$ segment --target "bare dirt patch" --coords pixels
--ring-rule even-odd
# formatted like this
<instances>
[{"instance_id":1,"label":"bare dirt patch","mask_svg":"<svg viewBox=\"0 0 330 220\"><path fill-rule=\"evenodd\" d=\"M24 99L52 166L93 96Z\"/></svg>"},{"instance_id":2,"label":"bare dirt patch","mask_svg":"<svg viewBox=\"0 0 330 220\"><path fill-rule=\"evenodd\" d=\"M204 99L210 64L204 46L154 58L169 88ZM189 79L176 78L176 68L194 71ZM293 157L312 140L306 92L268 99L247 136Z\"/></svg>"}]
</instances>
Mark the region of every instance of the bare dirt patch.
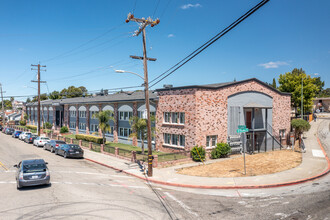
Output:
<instances>
[{"instance_id":1,"label":"bare dirt patch","mask_svg":"<svg viewBox=\"0 0 330 220\"><path fill-rule=\"evenodd\" d=\"M294 168L301 164L302 157L301 153L290 150L282 150L278 151L275 151L250 155L246 155L246 175L244 175L244 168L243 155L225 160L205 165L184 168L177 170L179 174L189 175L193 176L212 177L236 177L253 176L269 174L275 173L283 171Z\"/></svg>"}]
</instances>

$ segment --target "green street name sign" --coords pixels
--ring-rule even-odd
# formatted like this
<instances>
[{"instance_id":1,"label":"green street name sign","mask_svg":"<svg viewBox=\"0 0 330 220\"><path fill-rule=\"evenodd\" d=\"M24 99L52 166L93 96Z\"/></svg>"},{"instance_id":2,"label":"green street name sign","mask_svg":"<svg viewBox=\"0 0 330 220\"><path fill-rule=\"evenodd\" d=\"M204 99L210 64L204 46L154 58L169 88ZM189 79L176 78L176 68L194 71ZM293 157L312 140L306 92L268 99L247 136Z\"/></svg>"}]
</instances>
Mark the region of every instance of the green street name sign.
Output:
<instances>
[{"instance_id":1,"label":"green street name sign","mask_svg":"<svg viewBox=\"0 0 330 220\"><path fill-rule=\"evenodd\" d=\"M246 129L246 125L238 125L238 129Z\"/></svg>"},{"instance_id":2,"label":"green street name sign","mask_svg":"<svg viewBox=\"0 0 330 220\"><path fill-rule=\"evenodd\" d=\"M241 133L248 132L250 130L246 128L244 129L237 129L237 133Z\"/></svg>"}]
</instances>

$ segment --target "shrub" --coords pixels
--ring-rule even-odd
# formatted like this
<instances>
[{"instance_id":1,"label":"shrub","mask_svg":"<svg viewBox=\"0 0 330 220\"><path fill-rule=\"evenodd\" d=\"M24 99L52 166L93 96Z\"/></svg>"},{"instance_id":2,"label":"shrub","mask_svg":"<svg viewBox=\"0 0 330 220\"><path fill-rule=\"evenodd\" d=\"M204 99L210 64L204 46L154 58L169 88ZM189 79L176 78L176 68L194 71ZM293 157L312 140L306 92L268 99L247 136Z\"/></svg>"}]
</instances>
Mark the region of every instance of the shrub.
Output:
<instances>
[{"instance_id":1,"label":"shrub","mask_svg":"<svg viewBox=\"0 0 330 220\"><path fill-rule=\"evenodd\" d=\"M62 128L61 126L60 133L68 133L69 131L68 127L64 126Z\"/></svg>"},{"instance_id":2,"label":"shrub","mask_svg":"<svg viewBox=\"0 0 330 220\"><path fill-rule=\"evenodd\" d=\"M196 144L196 146L192 148L191 152L192 158L195 161L204 161L205 159L205 150L202 146L198 147Z\"/></svg>"},{"instance_id":3,"label":"shrub","mask_svg":"<svg viewBox=\"0 0 330 220\"><path fill-rule=\"evenodd\" d=\"M89 135L77 134L75 135L75 139L80 140L89 141L87 142L92 142L100 144L104 143L103 142L103 138L101 137L97 137Z\"/></svg>"},{"instance_id":4,"label":"shrub","mask_svg":"<svg viewBox=\"0 0 330 220\"><path fill-rule=\"evenodd\" d=\"M44 122L43 128L46 129L51 129L52 128L52 124L48 122L46 122L45 124Z\"/></svg>"},{"instance_id":5,"label":"shrub","mask_svg":"<svg viewBox=\"0 0 330 220\"><path fill-rule=\"evenodd\" d=\"M37 130L37 126L31 125L29 125L25 126L29 129L33 130Z\"/></svg>"},{"instance_id":6,"label":"shrub","mask_svg":"<svg viewBox=\"0 0 330 220\"><path fill-rule=\"evenodd\" d=\"M295 129L295 133L296 137L301 134L305 131L308 131L309 130L311 126L310 126L309 122L306 121L302 119L293 119L291 123L292 127Z\"/></svg>"},{"instance_id":7,"label":"shrub","mask_svg":"<svg viewBox=\"0 0 330 220\"><path fill-rule=\"evenodd\" d=\"M211 152L211 158L214 159L220 158L227 157L231 150L230 146L226 143L217 143L216 149L215 147Z\"/></svg>"},{"instance_id":8,"label":"shrub","mask_svg":"<svg viewBox=\"0 0 330 220\"><path fill-rule=\"evenodd\" d=\"M19 123L21 126L25 126L26 124L26 120L20 120Z\"/></svg>"}]
</instances>

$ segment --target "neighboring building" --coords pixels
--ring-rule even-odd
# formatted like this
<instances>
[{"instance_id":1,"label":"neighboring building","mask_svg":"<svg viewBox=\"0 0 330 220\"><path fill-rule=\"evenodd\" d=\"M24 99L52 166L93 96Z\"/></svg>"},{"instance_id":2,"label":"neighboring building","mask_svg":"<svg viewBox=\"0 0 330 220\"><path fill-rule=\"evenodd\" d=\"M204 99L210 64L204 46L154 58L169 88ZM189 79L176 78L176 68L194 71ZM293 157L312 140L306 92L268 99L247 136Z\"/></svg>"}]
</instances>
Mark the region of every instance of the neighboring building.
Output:
<instances>
[{"instance_id":1,"label":"neighboring building","mask_svg":"<svg viewBox=\"0 0 330 220\"><path fill-rule=\"evenodd\" d=\"M92 117L94 113L106 110L110 110L114 112L115 122L110 121L111 131L106 136L111 141L137 145L139 144L135 138L132 139L128 137L132 132L129 122L129 118L133 116L141 116L145 110L144 92L140 91L136 92L122 92L114 94L88 97L83 97L53 100L46 100L41 102L41 116L42 122L50 122L56 129L66 125L72 132L76 133L93 134L93 133L102 134L98 127L98 120ZM29 103L26 105L26 109L28 116L28 123L31 124L37 125L37 117L38 113L37 108L37 103ZM150 91L149 95L151 103L150 108L151 114L155 114L156 110L157 96L156 92Z\"/></svg>"},{"instance_id":2,"label":"neighboring building","mask_svg":"<svg viewBox=\"0 0 330 220\"><path fill-rule=\"evenodd\" d=\"M228 136L237 136L238 125L245 125L250 130L246 134L247 142L247 147L253 150L268 150L272 148L272 136L285 138L290 130L291 102L291 95L287 93L283 93L264 83L254 78L252 79L227 83L166 88L156 90L158 94L158 103L156 116L157 125L156 148L163 151L167 151L190 150L194 145L202 146L206 146L206 149L213 149L218 142L227 142Z\"/></svg>"},{"instance_id":3,"label":"neighboring building","mask_svg":"<svg viewBox=\"0 0 330 220\"><path fill-rule=\"evenodd\" d=\"M227 138L238 135L236 131L239 125L246 125L249 131L246 135L246 142L249 150L268 150L279 146L279 137L285 141L290 131L291 103L290 94L281 92L254 78L241 81L215 84L178 87L167 87L150 92L151 106L151 114L156 114L154 148L164 151L188 151L196 145L203 146L210 150L219 142L227 142ZM138 145L137 140L131 140L129 136L131 132L129 122L131 116L141 116L145 110L144 92L121 93L101 96L42 101L42 110L41 115L43 120L52 123L56 129L66 124L74 133L85 133L90 134L99 132L97 119L92 118L93 113L104 110L113 110L115 122L110 121L111 131L107 136L111 141ZM36 103L28 103L26 109L30 123L37 125L37 110Z\"/></svg>"},{"instance_id":4,"label":"neighboring building","mask_svg":"<svg viewBox=\"0 0 330 220\"><path fill-rule=\"evenodd\" d=\"M322 98L314 98L313 103L313 109L316 110L320 110L320 112L330 112L330 97L324 97Z\"/></svg>"},{"instance_id":5,"label":"neighboring building","mask_svg":"<svg viewBox=\"0 0 330 220\"><path fill-rule=\"evenodd\" d=\"M23 109L24 103L24 102L19 101L15 100L13 101L12 102L12 107L14 111L21 110Z\"/></svg>"},{"instance_id":6,"label":"neighboring building","mask_svg":"<svg viewBox=\"0 0 330 220\"><path fill-rule=\"evenodd\" d=\"M21 112L16 112L14 113L13 113L9 115L8 114L8 119L11 123L12 122L14 123L12 124L19 125L19 121L21 120Z\"/></svg>"}]
</instances>

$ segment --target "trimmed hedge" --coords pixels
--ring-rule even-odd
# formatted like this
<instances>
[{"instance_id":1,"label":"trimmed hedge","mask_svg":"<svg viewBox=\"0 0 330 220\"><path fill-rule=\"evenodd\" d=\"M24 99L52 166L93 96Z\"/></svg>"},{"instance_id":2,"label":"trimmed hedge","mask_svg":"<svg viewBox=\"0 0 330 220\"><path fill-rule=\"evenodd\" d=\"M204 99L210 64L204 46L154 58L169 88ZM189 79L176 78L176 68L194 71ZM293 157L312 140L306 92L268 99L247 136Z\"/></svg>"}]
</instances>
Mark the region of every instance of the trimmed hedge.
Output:
<instances>
[{"instance_id":1,"label":"trimmed hedge","mask_svg":"<svg viewBox=\"0 0 330 220\"><path fill-rule=\"evenodd\" d=\"M80 140L89 141L87 142L92 142L100 144L104 143L103 142L103 138L101 137L97 137L89 135L77 134L75 135L75 139Z\"/></svg>"},{"instance_id":2,"label":"trimmed hedge","mask_svg":"<svg viewBox=\"0 0 330 220\"><path fill-rule=\"evenodd\" d=\"M31 125L26 125L27 128L33 130L37 130L37 126Z\"/></svg>"},{"instance_id":3,"label":"trimmed hedge","mask_svg":"<svg viewBox=\"0 0 330 220\"><path fill-rule=\"evenodd\" d=\"M221 158L229 156L228 155L231 151L231 150L230 146L226 143L217 143L216 149L215 147L211 152L211 157L212 159L216 159Z\"/></svg>"},{"instance_id":4,"label":"trimmed hedge","mask_svg":"<svg viewBox=\"0 0 330 220\"><path fill-rule=\"evenodd\" d=\"M66 126L62 126L64 127L61 127L60 131L61 135L62 133L66 133L70 131L69 130Z\"/></svg>"},{"instance_id":5,"label":"trimmed hedge","mask_svg":"<svg viewBox=\"0 0 330 220\"><path fill-rule=\"evenodd\" d=\"M205 155L206 151L205 150L202 146L198 147L197 145L191 149L191 155L193 160L196 161L204 161L205 159Z\"/></svg>"}]
</instances>

